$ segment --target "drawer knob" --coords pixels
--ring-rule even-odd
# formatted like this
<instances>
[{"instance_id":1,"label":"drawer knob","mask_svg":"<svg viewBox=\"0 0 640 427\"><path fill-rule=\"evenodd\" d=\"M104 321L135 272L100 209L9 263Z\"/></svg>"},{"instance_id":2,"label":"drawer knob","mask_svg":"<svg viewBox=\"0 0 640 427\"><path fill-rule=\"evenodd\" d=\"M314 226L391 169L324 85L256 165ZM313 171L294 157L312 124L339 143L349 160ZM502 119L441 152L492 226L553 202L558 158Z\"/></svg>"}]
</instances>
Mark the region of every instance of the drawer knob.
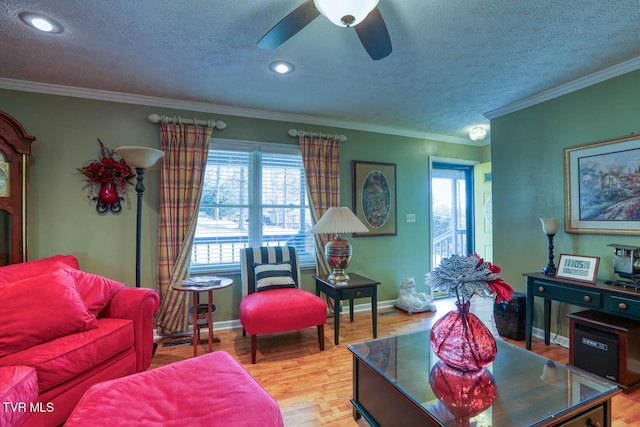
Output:
<instances>
[{"instance_id":1,"label":"drawer knob","mask_svg":"<svg viewBox=\"0 0 640 427\"><path fill-rule=\"evenodd\" d=\"M618 307L623 310L625 310L629 307L624 303L619 303Z\"/></svg>"},{"instance_id":2,"label":"drawer knob","mask_svg":"<svg viewBox=\"0 0 640 427\"><path fill-rule=\"evenodd\" d=\"M357 297L361 296L361 291L356 291L356 295Z\"/></svg>"},{"instance_id":3,"label":"drawer knob","mask_svg":"<svg viewBox=\"0 0 640 427\"><path fill-rule=\"evenodd\" d=\"M589 302L591 301L591 297L587 295L585 295L584 298L583 298L585 302Z\"/></svg>"},{"instance_id":4,"label":"drawer knob","mask_svg":"<svg viewBox=\"0 0 640 427\"><path fill-rule=\"evenodd\" d=\"M590 418L588 418L586 422L586 426L589 427L601 427L601 423L597 421L594 421Z\"/></svg>"},{"instance_id":5,"label":"drawer knob","mask_svg":"<svg viewBox=\"0 0 640 427\"><path fill-rule=\"evenodd\" d=\"M538 290L540 291L538 292L544 292L545 290L544 286L539 286Z\"/></svg>"}]
</instances>

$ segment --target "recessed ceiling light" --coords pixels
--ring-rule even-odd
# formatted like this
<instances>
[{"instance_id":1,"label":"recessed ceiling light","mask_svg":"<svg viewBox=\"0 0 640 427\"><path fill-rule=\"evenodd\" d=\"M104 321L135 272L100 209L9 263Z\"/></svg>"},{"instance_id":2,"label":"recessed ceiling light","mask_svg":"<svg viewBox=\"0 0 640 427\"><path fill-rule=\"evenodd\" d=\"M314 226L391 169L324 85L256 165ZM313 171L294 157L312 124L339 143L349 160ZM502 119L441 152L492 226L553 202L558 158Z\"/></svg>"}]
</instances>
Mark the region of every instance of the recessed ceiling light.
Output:
<instances>
[{"instance_id":1,"label":"recessed ceiling light","mask_svg":"<svg viewBox=\"0 0 640 427\"><path fill-rule=\"evenodd\" d=\"M49 33L53 34L62 33L64 30L63 26L54 20L45 16L36 13L30 12L23 12L19 14L20 19L26 24L40 31Z\"/></svg>"},{"instance_id":2,"label":"recessed ceiling light","mask_svg":"<svg viewBox=\"0 0 640 427\"><path fill-rule=\"evenodd\" d=\"M274 72L280 74L287 74L293 72L294 68L294 66L290 63L283 61L275 61L277 62L272 62L269 66L270 69Z\"/></svg>"}]
</instances>

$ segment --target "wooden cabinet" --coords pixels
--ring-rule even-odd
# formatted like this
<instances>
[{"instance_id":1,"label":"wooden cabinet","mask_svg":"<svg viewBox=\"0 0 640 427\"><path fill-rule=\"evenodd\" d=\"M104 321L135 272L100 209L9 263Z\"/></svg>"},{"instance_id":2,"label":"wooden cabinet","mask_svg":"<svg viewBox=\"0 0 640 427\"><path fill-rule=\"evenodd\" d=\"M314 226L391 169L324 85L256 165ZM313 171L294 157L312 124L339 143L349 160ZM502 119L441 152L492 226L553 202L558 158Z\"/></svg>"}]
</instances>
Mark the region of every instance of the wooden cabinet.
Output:
<instances>
[{"instance_id":1,"label":"wooden cabinet","mask_svg":"<svg viewBox=\"0 0 640 427\"><path fill-rule=\"evenodd\" d=\"M640 322L615 315L591 310L567 314L570 320L570 364L604 378L617 384L626 389L640 384Z\"/></svg>"},{"instance_id":2,"label":"wooden cabinet","mask_svg":"<svg viewBox=\"0 0 640 427\"><path fill-rule=\"evenodd\" d=\"M25 261L27 257L26 216L27 186L27 159L31 152L31 144L36 138L26 133L26 132L19 122L7 113L0 111L0 266Z\"/></svg>"}]
</instances>

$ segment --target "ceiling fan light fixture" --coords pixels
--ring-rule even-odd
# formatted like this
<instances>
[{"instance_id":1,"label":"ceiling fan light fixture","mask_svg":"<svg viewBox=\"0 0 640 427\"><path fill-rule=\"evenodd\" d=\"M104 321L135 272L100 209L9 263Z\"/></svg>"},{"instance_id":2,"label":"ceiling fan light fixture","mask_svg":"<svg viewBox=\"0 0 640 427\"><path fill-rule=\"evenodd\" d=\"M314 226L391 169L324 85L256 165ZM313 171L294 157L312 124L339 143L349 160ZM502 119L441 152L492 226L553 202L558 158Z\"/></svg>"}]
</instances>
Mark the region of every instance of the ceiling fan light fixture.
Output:
<instances>
[{"instance_id":1,"label":"ceiling fan light fixture","mask_svg":"<svg viewBox=\"0 0 640 427\"><path fill-rule=\"evenodd\" d=\"M314 4L318 11L326 17L337 26L346 27L354 26L363 21L367 16L377 5L380 0L314 0Z\"/></svg>"},{"instance_id":2,"label":"ceiling fan light fixture","mask_svg":"<svg viewBox=\"0 0 640 427\"><path fill-rule=\"evenodd\" d=\"M487 134L487 130L485 127L481 126L475 126L470 129L469 134L469 138L474 141L481 141L485 138Z\"/></svg>"}]
</instances>

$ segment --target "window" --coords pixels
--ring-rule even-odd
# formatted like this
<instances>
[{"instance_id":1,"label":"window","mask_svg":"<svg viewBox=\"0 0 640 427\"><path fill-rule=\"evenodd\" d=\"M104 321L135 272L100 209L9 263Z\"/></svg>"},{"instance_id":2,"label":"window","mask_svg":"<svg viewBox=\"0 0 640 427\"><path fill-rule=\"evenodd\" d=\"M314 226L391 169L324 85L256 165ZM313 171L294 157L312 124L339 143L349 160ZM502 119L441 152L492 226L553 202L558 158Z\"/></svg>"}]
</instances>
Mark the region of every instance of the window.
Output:
<instances>
[{"instance_id":1,"label":"window","mask_svg":"<svg viewBox=\"0 0 640 427\"><path fill-rule=\"evenodd\" d=\"M191 259L191 271L197 272L216 271L237 271L239 267L239 249L254 246L293 246L297 249L301 265L315 265L315 248L313 237L309 232L312 225L306 189L306 183L301 155L298 147L289 145L213 140L210 149L205 172L201 202Z\"/></svg>"}]
</instances>

